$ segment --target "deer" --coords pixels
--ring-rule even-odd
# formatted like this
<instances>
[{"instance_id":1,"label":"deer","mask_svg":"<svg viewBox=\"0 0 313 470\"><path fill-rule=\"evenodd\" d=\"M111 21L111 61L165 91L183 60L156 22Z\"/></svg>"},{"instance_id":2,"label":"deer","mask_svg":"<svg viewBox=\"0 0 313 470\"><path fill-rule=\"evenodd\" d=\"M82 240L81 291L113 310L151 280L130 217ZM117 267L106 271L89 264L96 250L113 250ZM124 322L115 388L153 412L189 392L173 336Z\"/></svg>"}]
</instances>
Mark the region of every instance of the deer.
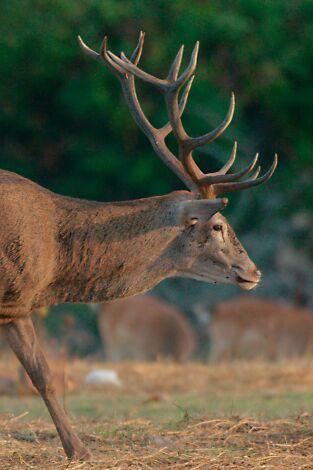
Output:
<instances>
[{"instance_id":1,"label":"deer","mask_svg":"<svg viewBox=\"0 0 313 470\"><path fill-rule=\"evenodd\" d=\"M190 358L196 344L195 335L191 326L180 310L176 307L153 295L139 295L100 304L98 311L98 319L99 331L102 339L106 360L114 362L122 360L153 361L160 359L170 359L179 362L185 362Z\"/></svg>"},{"instance_id":2,"label":"deer","mask_svg":"<svg viewBox=\"0 0 313 470\"><path fill-rule=\"evenodd\" d=\"M209 334L211 341L211 347L210 360L214 362L241 359L263 358L269 360L278 360L296 357L312 352L313 340L313 316L310 310L265 298L240 296L216 305L213 311L212 319L209 325Z\"/></svg>"},{"instance_id":3,"label":"deer","mask_svg":"<svg viewBox=\"0 0 313 470\"><path fill-rule=\"evenodd\" d=\"M127 297L147 291L164 279L176 276L193 278L212 283L231 283L247 290L254 288L260 281L261 274L240 243L228 222L220 213L229 200L219 196L223 193L244 190L265 183L274 173L277 163L276 154L270 169L259 177L260 167L255 170L258 154L244 170L227 175L236 157L236 142L226 164L219 171L204 174L193 158L193 151L215 140L229 125L234 113L235 99L232 93L229 109L225 118L215 129L201 136L191 138L185 130L181 119L192 83L197 62L199 42L195 45L188 67L179 75L183 51L182 46L171 66L166 79L156 78L138 67L138 63L143 49L144 33L140 32L138 43L129 60L123 52L120 58L107 49L106 36L98 53L91 49L79 38L80 45L84 53L106 67L119 79L126 102L136 123L150 141L154 151L185 185L187 189L175 191L168 194L129 201L102 203L58 195L17 174L0 170L0 199L2 218L0 264L1 280L0 289L1 295L0 322L9 344L44 400L61 440L66 456L71 459L88 459L91 455L71 425L69 419L57 399L50 370L32 324L31 312L40 307L69 302L95 303ZM164 95L169 121L160 128L154 127L145 115L136 94L135 77L151 85ZM172 132L178 143L178 154L174 156L164 140Z\"/></svg>"}]
</instances>

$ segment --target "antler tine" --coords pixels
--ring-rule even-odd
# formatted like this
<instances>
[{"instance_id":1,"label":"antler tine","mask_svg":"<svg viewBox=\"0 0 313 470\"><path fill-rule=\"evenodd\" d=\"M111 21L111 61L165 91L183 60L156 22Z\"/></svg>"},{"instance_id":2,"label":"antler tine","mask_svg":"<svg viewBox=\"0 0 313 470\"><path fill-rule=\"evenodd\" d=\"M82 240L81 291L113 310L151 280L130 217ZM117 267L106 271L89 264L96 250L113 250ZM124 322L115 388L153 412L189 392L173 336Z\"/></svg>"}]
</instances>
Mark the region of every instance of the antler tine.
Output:
<instances>
[{"instance_id":1,"label":"antler tine","mask_svg":"<svg viewBox=\"0 0 313 470\"><path fill-rule=\"evenodd\" d=\"M261 166L258 166L257 169L250 179L251 180L256 180L258 176L259 175L261 170Z\"/></svg>"},{"instance_id":2,"label":"antler tine","mask_svg":"<svg viewBox=\"0 0 313 470\"><path fill-rule=\"evenodd\" d=\"M178 70L181 60L183 51L182 46L180 49L171 67L170 72L172 79L160 79L144 71L123 57L123 59L118 57L110 51L107 52L111 59L118 65L126 71L130 72L137 77L157 87L163 91L167 91L169 88L173 90L179 90L183 85L194 73L197 62L197 58L199 47L199 41L197 41L192 53L191 58L189 64L185 70L177 80L174 77Z\"/></svg>"},{"instance_id":3,"label":"antler tine","mask_svg":"<svg viewBox=\"0 0 313 470\"><path fill-rule=\"evenodd\" d=\"M208 133L198 137L189 138L185 143L189 150L193 150L198 147L203 146L213 141L222 134L232 121L233 116L235 108L235 96L232 91L229 108L226 116L220 125L213 130Z\"/></svg>"},{"instance_id":4,"label":"antler tine","mask_svg":"<svg viewBox=\"0 0 313 470\"><path fill-rule=\"evenodd\" d=\"M132 54L130 58L131 62L135 64L136 65L138 64L141 57L142 52L144 43L145 35L146 34L142 31L140 31L138 43Z\"/></svg>"},{"instance_id":5,"label":"antler tine","mask_svg":"<svg viewBox=\"0 0 313 470\"><path fill-rule=\"evenodd\" d=\"M179 106L182 114L184 110L186 105L190 90L195 76L193 76L195 75L191 76L183 92L182 96L180 100Z\"/></svg>"},{"instance_id":6,"label":"antler tine","mask_svg":"<svg viewBox=\"0 0 313 470\"><path fill-rule=\"evenodd\" d=\"M247 167L240 171L236 173L228 174L221 174L218 172L210 174L204 175L206 176L202 179L200 183L212 184L228 182L232 182L237 180L248 174L252 171L256 164L258 159L258 152L252 161Z\"/></svg>"},{"instance_id":7,"label":"antler tine","mask_svg":"<svg viewBox=\"0 0 313 470\"><path fill-rule=\"evenodd\" d=\"M149 83L158 87L162 90L167 86L167 80L160 79L149 74L149 73L145 72L135 65L129 61L125 61L114 54L110 51L107 51L108 54L113 61L123 69L124 69L124 73L129 72L134 75Z\"/></svg>"},{"instance_id":8,"label":"antler tine","mask_svg":"<svg viewBox=\"0 0 313 470\"><path fill-rule=\"evenodd\" d=\"M273 162L270 168L261 178L257 178L260 170L260 166L255 173L252 178L246 181L241 182L213 184L214 195L217 196L224 192L233 192L250 188L261 184L266 182L270 179L274 172L276 168L278 160L277 154L276 153Z\"/></svg>"},{"instance_id":9,"label":"antler tine","mask_svg":"<svg viewBox=\"0 0 313 470\"><path fill-rule=\"evenodd\" d=\"M182 59L184 50L184 45L182 45L179 50L170 68L169 73L167 78L169 82L170 81L176 80L178 75L181 64Z\"/></svg>"},{"instance_id":10,"label":"antler tine","mask_svg":"<svg viewBox=\"0 0 313 470\"><path fill-rule=\"evenodd\" d=\"M189 81L186 86L180 99L179 106L179 116L181 117L184 111L187 101L192 84L195 76L193 75L189 80ZM165 138L172 130L172 126L170 120L168 123L164 125L160 131L163 133Z\"/></svg>"},{"instance_id":11,"label":"antler tine","mask_svg":"<svg viewBox=\"0 0 313 470\"><path fill-rule=\"evenodd\" d=\"M92 58L96 60L99 60L100 58L100 54L96 52L87 46L82 39L80 35L78 35L78 41L81 48L85 54Z\"/></svg>"},{"instance_id":12,"label":"antler tine","mask_svg":"<svg viewBox=\"0 0 313 470\"><path fill-rule=\"evenodd\" d=\"M126 73L124 69L122 68L111 59L108 54L107 45L107 36L105 36L101 45L100 50L100 56L101 62L105 64L120 80L122 80L126 78Z\"/></svg>"},{"instance_id":13,"label":"antler tine","mask_svg":"<svg viewBox=\"0 0 313 470\"><path fill-rule=\"evenodd\" d=\"M199 41L197 41L194 47L193 51L191 55L190 61L187 67L177 80L176 80L171 84L170 88L173 90L180 90L181 86L194 74L196 67L199 48Z\"/></svg>"},{"instance_id":14,"label":"antler tine","mask_svg":"<svg viewBox=\"0 0 313 470\"><path fill-rule=\"evenodd\" d=\"M235 161L236 157L237 149L237 141L235 141L233 147L231 154L228 160L221 169L217 172L215 173L218 174L225 175L229 170L232 166Z\"/></svg>"},{"instance_id":15,"label":"antler tine","mask_svg":"<svg viewBox=\"0 0 313 470\"><path fill-rule=\"evenodd\" d=\"M107 53L107 36L104 37L102 44L101 43L100 53L98 53L87 46L82 39L81 36L78 36L79 45L85 54L101 63L106 63L110 70L118 76L118 78L125 75L125 71L111 60L108 56Z\"/></svg>"}]
</instances>

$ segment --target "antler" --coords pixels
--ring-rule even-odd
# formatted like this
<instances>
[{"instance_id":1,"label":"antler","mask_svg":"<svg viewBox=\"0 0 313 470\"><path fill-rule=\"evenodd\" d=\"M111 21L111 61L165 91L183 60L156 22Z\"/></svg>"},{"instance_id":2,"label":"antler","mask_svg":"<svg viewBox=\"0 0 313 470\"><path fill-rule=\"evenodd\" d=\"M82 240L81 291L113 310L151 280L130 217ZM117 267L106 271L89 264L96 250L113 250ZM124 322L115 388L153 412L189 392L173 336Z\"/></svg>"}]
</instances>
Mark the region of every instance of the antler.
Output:
<instances>
[{"instance_id":1,"label":"antler","mask_svg":"<svg viewBox=\"0 0 313 470\"><path fill-rule=\"evenodd\" d=\"M140 32L139 41L129 60L122 51L120 58L107 49L107 38L105 37L99 53L92 50L79 38L80 45L85 53L108 67L120 80L125 97L131 113L136 122L150 141L154 149L159 156L187 186L192 191L199 192L203 198L214 198L223 192L236 191L258 185L267 181L274 173L277 163L277 155L275 155L272 167L259 179L260 166L251 178L245 181L237 182L241 177L250 174L257 162L258 154L247 168L234 174L226 174L233 164L236 157L237 143L235 142L231 155L227 163L217 172L205 174L200 169L194 160L193 155L194 150L211 142L221 135L231 122L235 107L235 98L232 92L229 108L225 120L213 130L199 137L192 137L188 135L183 126L181 117L185 107L194 77L199 46L199 41L194 47L189 64L182 74L178 76L183 54L184 46L180 48L170 68L167 78L163 79L155 77L144 71L137 66L141 56L144 40L144 33ZM155 128L148 120L142 110L137 97L134 80L135 76L159 89L164 95L169 117L169 122L161 128ZM172 130L178 143L179 159L172 153L165 143L165 139ZM179 102L179 94L185 85L185 88Z\"/></svg>"}]
</instances>

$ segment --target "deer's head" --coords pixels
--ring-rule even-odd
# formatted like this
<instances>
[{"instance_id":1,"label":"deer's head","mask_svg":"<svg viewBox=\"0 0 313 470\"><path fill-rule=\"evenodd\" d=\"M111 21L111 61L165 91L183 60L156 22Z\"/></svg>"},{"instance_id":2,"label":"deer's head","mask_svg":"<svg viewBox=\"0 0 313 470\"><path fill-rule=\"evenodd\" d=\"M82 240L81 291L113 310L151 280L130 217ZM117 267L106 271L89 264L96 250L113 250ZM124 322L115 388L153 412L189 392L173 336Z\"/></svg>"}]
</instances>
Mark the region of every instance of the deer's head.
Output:
<instances>
[{"instance_id":1,"label":"deer's head","mask_svg":"<svg viewBox=\"0 0 313 470\"><path fill-rule=\"evenodd\" d=\"M257 164L258 154L246 168L236 173L227 174L235 160L237 147L236 142L226 164L218 171L206 174L201 171L193 157L193 151L215 140L229 125L233 116L235 105L234 93L232 94L229 109L223 122L215 129L204 135L197 137L190 137L184 129L181 118L194 77L199 46L197 42L192 53L189 65L179 76L179 71L183 54L183 45L180 49L165 80L153 76L138 67L144 41L144 33L141 32L137 45L129 60L122 51L120 58L107 49L107 38L105 37L99 53L92 50L79 38L80 45L85 53L108 67L118 78L131 113L134 119L151 143L156 153L185 184L190 191L190 201L185 201L177 206L177 211L182 213L183 231L176 246L178 262L177 274L215 283L234 283L245 289L250 289L256 286L262 276L238 240L233 230L225 218L219 212L227 203L227 199L217 199L221 193L243 190L266 182L274 173L277 163L276 154L271 168L259 178L260 166L251 174ZM137 97L135 86L135 76L157 88L164 95L170 121L160 128L155 128L144 114ZM164 140L172 131L178 143L178 159L171 151ZM251 176L244 181L239 181L243 176Z\"/></svg>"},{"instance_id":2,"label":"deer's head","mask_svg":"<svg viewBox=\"0 0 313 470\"><path fill-rule=\"evenodd\" d=\"M257 285L261 277L261 273L257 269L255 265L251 260L236 236L232 228L224 217L218 212L205 222L198 221L186 228L175 249L182 254L179 258L178 252L176 257L181 260L177 274L184 277L192 278L212 283L230 283L235 284L246 290L251 289Z\"/></svg>"}]
</instances>

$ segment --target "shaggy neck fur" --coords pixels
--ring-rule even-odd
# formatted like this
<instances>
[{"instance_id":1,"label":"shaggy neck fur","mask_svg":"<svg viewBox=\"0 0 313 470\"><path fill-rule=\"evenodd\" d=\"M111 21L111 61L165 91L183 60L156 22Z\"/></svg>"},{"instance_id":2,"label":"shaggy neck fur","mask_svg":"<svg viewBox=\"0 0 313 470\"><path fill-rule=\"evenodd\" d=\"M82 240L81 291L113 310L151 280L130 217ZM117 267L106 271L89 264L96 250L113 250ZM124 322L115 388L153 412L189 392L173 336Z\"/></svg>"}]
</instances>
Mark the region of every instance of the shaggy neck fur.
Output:
<instances>
[{"instance_id":1,"label":"shaggy neck fur","mask_svg":"<svg viewBox=\"0 0 313 470\"><path fill-rule=\"evenodd\" d=\"M192 198L189 192L179 192L169 195L126 202L105 204L62 198L56 201L57 210L60 222L57 235L58 250L57 269L54 279L45 295L53 296L53 302L98 302L136 294L148 290L166 277L175 275L177 264L170 255L174 242L183 230L177 223L177 212L174 202Z\"/></svg>"}]
</instances>

